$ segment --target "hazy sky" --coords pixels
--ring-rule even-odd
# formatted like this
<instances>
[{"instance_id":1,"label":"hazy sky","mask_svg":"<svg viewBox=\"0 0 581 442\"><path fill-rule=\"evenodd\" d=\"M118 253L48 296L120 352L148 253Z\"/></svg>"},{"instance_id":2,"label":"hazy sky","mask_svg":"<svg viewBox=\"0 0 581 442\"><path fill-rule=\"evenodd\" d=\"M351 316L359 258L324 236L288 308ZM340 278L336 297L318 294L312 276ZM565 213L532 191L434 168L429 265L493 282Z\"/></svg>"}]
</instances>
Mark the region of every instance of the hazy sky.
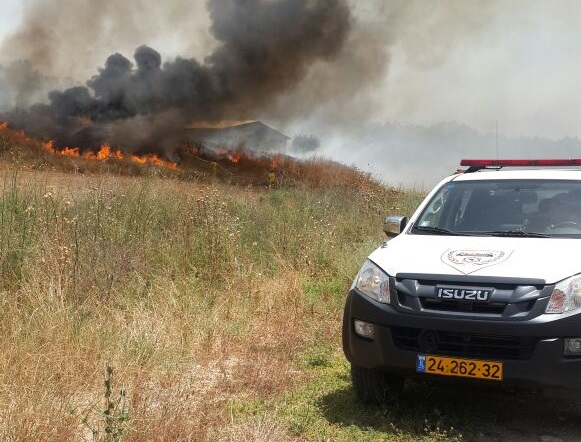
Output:
<instances>
[{"instance_id":1,"label":"hazy sky","mask_svg":"<svg viewBox=\"0 0 581 442\"><path fill-rule=\"evenodd\" d=\"M22 0L0 0L0 3L2 12L0 15L0 39L4 35L9 32L15 27L16 27L20 19L21 9Z\"/></svg>"},{"instance_id":2,"label":"hazy sky","mask_svg":"<svg viewBox=\"0 0 581 442\"><path fill-rule=\"evenodd\" d=\"M390 119L432 123L444 120L453 120L471 125L481 130L493 131L497 120L501 131L510 135L558 137L581 135L581 58L581 29L576 22L581 14L581 2L570 0L506 0L491 3L491 9L482 8L483 14L467 12L456 20L452 13L429 21L424 29L418 27L398 40L391 51L392 61L383 93L387 100L382 115ZM419 17L419 25L425 22Z\"/></svg>"},{"instance_id":3,"label":"hazy sky","mask_svg":"<svg viewBox=\"0 0 581 442\"><path fill-rule=\"evenodd\" d=\"M581 26L577 25L581 12L581 3L576 0L441 0L369 0L364 3L354 1L361 16L375 17L378 32L375 40L385 41L387 69L382 70L383 80L374 85L371 93L358 98L357 108L368 120L426 124L448 121L464 123L484 132L494 132L497 120L500 133L511 136L521 135L557 138L568 136L581 136ZM176 0L171 3L182 5L161 23L154 21L165 3L141 9L138 20L146 20L137 34L134 22L122 37L109 38L103 33L102 41L91 44L68 73L80 81L95 72L108 54L118 51L130 56L137 42L151 44L165 55L172 56L182 53L186 56L204 57L210 46L207 29L200 29L209 22L204 15L204 1ZM22 3L49 4L50 0L0 0L2 11L0 18L0 44L9 32L17 27ZM175 29L186 26L191 17L196 17L186 38ZM312 114L331 111L311 108L305 111ZM366 99L374 100L366 115ZM71 35L69 45L74 48L76 38ZM134 0L134 4L144 5L149 2Z\"/></svg>"}]
</instances>

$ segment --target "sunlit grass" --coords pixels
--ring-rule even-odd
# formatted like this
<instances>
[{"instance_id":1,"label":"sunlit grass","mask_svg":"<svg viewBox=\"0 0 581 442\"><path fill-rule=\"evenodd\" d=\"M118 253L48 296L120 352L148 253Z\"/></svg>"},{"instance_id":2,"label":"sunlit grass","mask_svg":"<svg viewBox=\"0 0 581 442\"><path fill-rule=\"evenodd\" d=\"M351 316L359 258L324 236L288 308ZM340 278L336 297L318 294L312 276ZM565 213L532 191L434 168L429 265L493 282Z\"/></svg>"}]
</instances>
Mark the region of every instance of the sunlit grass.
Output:
<instances>
[{"instance_id":1,"label":"sunlit grass","mask_svg":"<svg viewBox=\"0 0 581 442\"><path fill-rule=\"evenodd\" d=\"M0 133L0 155L7 169L0 173L0 423L0 440L14 441L292 441L433 441L469 439L476 435L501 440L534 431L567 436L580 434L579 417L535 396L526 398L414 384L406 386L406 396L383 407L366 407L356 400L349 381L349 367L340 350L342 309L349 285L365 257L383 241L382 225L384 214L411 215L424 193L387 188L359 171L321 159L300 164L281 160L275 183L268 187L268 174L256 163L248 166L244 179L235 183L232 174L221 176L194 171L168 172L155 169L123 169L123 164L75 161L38 151L37 143L13 132Z\"/></svg>"},{"instance_id":2,"label":"sunlit grass","mask_svg":"<svg viewBox=\"0 0 581 442\"><path fill-rule=\"evenodd\" d=\"M227 404L234 398L260 400L275 397L299 387L310 375L295 364L297 354L338 340L341 308L350 281L364 257L382 240L380 211L397 203L398 193L374 184L351 188L310 189L304 186L276 188L241 188L217 183L190 183L177 179L69 176L8 171L1 176L0 217L0 379L0 440L105 440L104 429L113 422L103 414L105 368L110 365L115 374L109 400L122 392L127 410L119 434L126 440L212 440L217 435L234 440L233 427L248 434L292 437L297 434L286 421L267 415L262 422L242 422L232 427Z\"/></svg>"}]
</instances>

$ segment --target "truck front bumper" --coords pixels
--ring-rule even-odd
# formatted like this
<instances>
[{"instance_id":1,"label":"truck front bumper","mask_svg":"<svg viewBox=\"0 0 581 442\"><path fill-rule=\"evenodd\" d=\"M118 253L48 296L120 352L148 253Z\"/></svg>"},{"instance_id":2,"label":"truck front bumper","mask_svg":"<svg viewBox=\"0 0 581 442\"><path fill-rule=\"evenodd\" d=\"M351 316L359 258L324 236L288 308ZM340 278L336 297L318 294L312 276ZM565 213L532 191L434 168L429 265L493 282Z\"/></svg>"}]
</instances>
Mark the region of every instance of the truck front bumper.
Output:
<instances>
[{"instance_id":1,"label":"truck front bumper","mask_svg":"<svg viewBox=\"0 0 581 442\"><path fill-rule=\"evenodd\" d=\"M504 383L531 386L541 386L553 388L570 388L581 389L581 357L564 357L564 337L581 337L581 314L557 315L543 315L528 321L500 321L496 320L435 317L427 314L411 314L399 312L391 306L374 302L354 288L349 292L345 308L343 323L343 350L349 362L364 367L411 375L415 374L418 354L428 354L452 356L460 358L483 359L503 362ZM506 349L500 348L501 354L482 357L464 354L462 349L471 346L458 344L458 352L444 351L428 344L424 349L420 339L417 348L410 344L413 340L400 339L402 331L421 334L425 331L432 333L465 337L469 342L471 338L485 336L509 338L514 337L514 342L533 343L525 353L514 352L510 357L505 357ZM356 334L353 325L355 319L374 324L374 339L366 339ZM505 341L491 341L503 346Z\"/></svg>"}]
</instances>

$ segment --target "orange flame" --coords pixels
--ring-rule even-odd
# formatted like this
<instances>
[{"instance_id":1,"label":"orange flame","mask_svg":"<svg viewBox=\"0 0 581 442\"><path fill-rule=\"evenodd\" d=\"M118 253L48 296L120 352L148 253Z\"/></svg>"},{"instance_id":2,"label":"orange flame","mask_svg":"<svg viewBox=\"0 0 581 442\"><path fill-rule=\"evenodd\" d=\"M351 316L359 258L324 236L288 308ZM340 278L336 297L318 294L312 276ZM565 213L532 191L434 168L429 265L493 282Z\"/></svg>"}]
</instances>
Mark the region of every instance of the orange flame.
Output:
<instances>
[{"instance_id":1,"label":"orange flame","mask_svg":"<svg viewBox=\"0 0 581 442\"><path fill-rule=\"evenodd\" d=\"M54 141L50 140L49 141L42 144L43 149L48 152L53 154L57 152L56 151L54 147L53 142Z\"/></svg>"},{"instance_id":2,"label":"orange flame","mask_svg":"<svg viewBox=\"0 0 581 442\"><path fill-rule=\"evenodd\" d=\"M232 150L225 148L220 148L215 151L215 152L220 159L226 159L233 163L239 163L243 155L243 153L240 149L233 151Z\"/></svg>"},{"instance_id":3,"label":"orange flame","mask_svg":"<svg viewBox=\"0 0 581 442\"><path fill-rule=\"evenodd\" d=\"M121 150L113 149L107 144L102 145L97 152L89 151L81 152L80 148L76 147L71 147L55 148L54 141L50 140L41 144L43 150L48 153L61 156L79 158L90 160L102 161L113 160L121 161L126 159L140 165L145 165L149 164L157 167L175 170L179 169L176 163L162 159L157 154L137 155L130 155L128 158ZM30 140L24 131L18 131L13 133L19 137L25 138L26 140ZM0 122L0 130L8 130L8 122Z\"/></svg>"},{"instance_id":4,"label":"orange flame","mask_svg":"<svg viewBox=\"0 0 581 442\"><path fill-rule=\"evenodd\" d=\"M280 162L280 158L277 154L273 159L271 163L271 167L272 169L276 169L279 166Z\"/></svg>"},{"instance_id":5,"label":"orange flame","mask_svg":"<svg viewBox=\"0 0 581 442\"><path fill-rule=\"evenodd\" d=\"M65 156L75 157L79 157L79 149L77 148L72 148L66 147L58 152L60 153L58 154Z\"/></svg>"},{"instance_id":6,"label":"orange flame","mask_svg":"<svg viewBox=\"0 0 581 442\"><path fill-rule=\"evenodd\" d=\"M123 154L119 151L112 152L111 147L107 145L102 145L97 153L89 151L83 153L83 158L91 160L99 160L103 161L112 158L119 159L123 159ZM119 153L119 156L116 156L117 153Z\"/></svg>"},{"instance_id":7,"label":"orange flame","mask_svg":"<svg viewBox=\"0 0 581 442\"><path fill-rule=\"evenodd\" d=\"M110 146L106 145L103 145L97 154L97 158L100 160L105 160L111 157L112 155Z\"/></svg>"},{"instance_id":8,"label":"orange flame","mask_svg":"<svg viewBox=\"0 0 581 442\"><path fill-rule=\"evenodd\" d=\"M79 148L74 148L66 147L62 149L55 149L53 141L49 141L42 144L43 149L49 153L64 156L83 158L89 160L105 161L110 159L115 160L124 160L125 156L121 150L113 150L109 145L102 145L98 152L94 152L88 151L81 154ZM133 162L142 165L151 164L155 166L174 170L178 170L178 164L161 159L157 154L152 154L148 155L132 155L128 158Z\"/></svg>"},{"instance_id":9,"label":"orange flame","mask_svg":"<svg viewBox=\"0 0 581 442\"><path fill-rule=\"evenodd\" d=\"M143 157L135 155L131 155L130 159L134 162L140 164L144 165L147 163L147 159Z\"/></svg>"}]
</instances>

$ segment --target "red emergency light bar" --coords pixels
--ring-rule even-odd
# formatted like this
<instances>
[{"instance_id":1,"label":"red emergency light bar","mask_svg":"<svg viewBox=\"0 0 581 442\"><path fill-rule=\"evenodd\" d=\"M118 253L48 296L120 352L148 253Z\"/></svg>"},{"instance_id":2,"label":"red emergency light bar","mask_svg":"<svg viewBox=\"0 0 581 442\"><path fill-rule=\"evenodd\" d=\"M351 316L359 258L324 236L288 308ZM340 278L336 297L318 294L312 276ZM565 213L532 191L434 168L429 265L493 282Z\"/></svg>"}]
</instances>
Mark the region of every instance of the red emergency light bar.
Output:
<instances>
[{"instance_id":1,"label":"red emergency light bar","mask_svg":"<svg viewBox=\"0 0 581 442\"><path fill-rule=\"evenodd\" d=\"M461 159L461 166L467 166L476 168L514 166L562 166L581 165L581 159Z\"/></svg>"}]
</instances>

